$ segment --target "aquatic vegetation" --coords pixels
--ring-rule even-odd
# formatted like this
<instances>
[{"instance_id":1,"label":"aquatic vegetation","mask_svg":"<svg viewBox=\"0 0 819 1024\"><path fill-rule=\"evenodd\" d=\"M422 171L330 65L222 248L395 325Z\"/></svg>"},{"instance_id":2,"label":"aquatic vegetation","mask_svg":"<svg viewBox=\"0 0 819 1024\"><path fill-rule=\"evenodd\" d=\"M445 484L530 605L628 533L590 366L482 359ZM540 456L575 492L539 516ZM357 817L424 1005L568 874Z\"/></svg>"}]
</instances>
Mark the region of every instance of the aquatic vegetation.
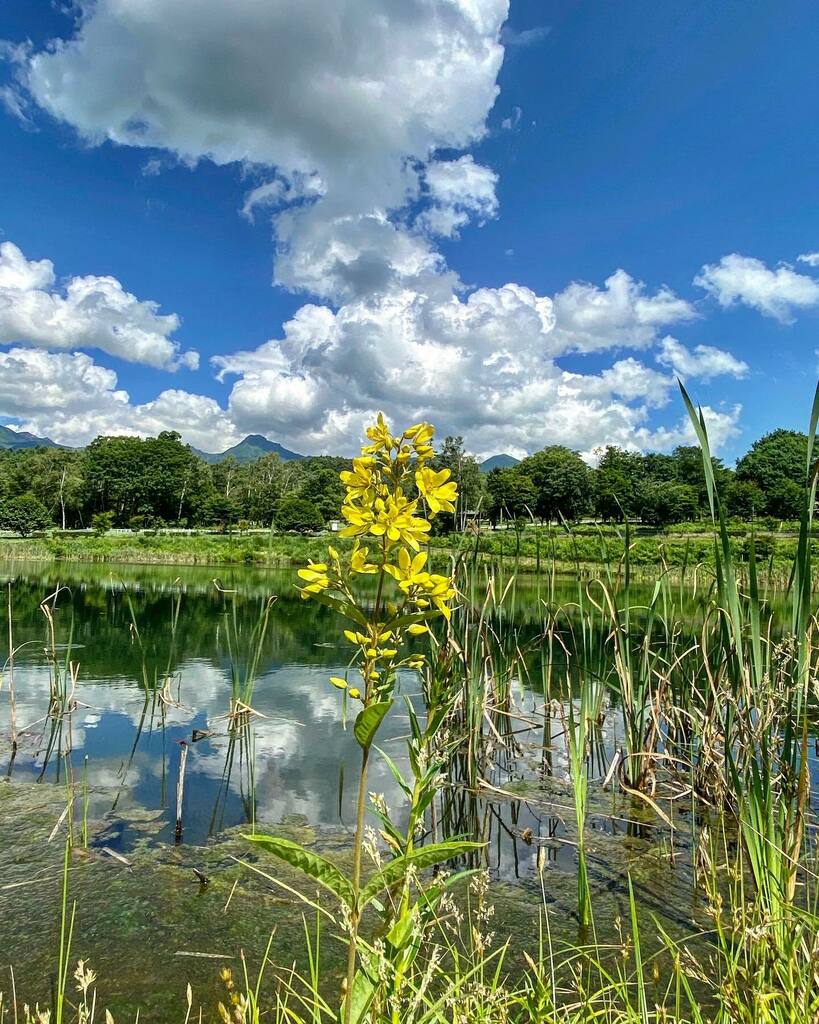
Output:
<instances>
[{"instance_id":1,"label":"aquatic vegetation","mask_svg":"<svg viewBox=\"0 0 819 1024\"><path fill-rule=\"evenodd\" d=\"M724 511L702 416L684 393L701 449L712 527L703 561L699 537L681 555L685 579L664 562L648 590L636 578L641 540L630 523L593 532L582 526L531 534L541 575L527 582L513 571L527 538L506 536L513 561L496 559L468 534L450 554L433 561L430 522L457 502L456 483L430 468L432 429L422 423L396 436L381 418L344 479L345 536L298 572L301 599L270 604L265 580L250 601L239 601L232 583L219 584L210 622L227 680L220 717L227 740L210 831L222 820L235 756L250 767L241 807L251 831L230 877L212 882L230 925L266 894L270 928L296 926L293 901L278 919L270 905L271 886L309 909L299 949L271 938L256 969L243 957L221 971L219 1000L191 991L177 1016L227 1021L356 1022L371 1024L541 1023L788 1024L818 1019L815 811L811 798L819 677L812 540L817 484L814 450L819 393L811 417L801 520L787 571L776 577L753 529L741 554ZM338 737L359 752L352 842L316 843L315 835L257 822L255 713L279 633L301 615L303 630L328 629L299 652L324 687L322 713L338 699ZM139 688L171 717L185 616L179 588L171 597L167 647L153 647L133 608L127 619ZM67 869L62 892L64 935L58 950L52 1019L92 1020L96 965L84 958L73 979L72 875ZM56 764L65 767L65 832L94 850L93 770L72 771L72 746L55 735ZM72 707L83 684L47 617L43 656L51 720L71 732ZM9 640L16 696L27 654ZM594 544L602 569L590 579L585 554ZM559 576L566 549L575 551L570 579ZM256 880L257 889L233 897L240 878ZM11 733L19 746L29 731L17 719ZM519 902L503 906L515 875Z\"/></svg>"}]
</instances>

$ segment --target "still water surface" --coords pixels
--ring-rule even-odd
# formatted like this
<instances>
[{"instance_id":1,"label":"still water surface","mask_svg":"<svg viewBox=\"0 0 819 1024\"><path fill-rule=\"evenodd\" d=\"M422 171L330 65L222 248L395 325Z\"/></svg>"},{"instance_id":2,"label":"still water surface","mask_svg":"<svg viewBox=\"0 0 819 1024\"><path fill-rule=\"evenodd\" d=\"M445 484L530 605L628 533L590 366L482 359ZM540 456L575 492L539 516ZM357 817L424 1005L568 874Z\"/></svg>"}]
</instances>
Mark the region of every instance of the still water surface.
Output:
<instances>
[{"instance_id":1,"label":"still water surface","mask_svg":"<svg viewBox=\"0 0 819 1024\"><path fill-rule=\"evenodd\" d=\"M359 753L350 731L342 726L340 693L327 684L329 675L343 675L348 655L337 621L325 608L297 597L293 571L223 570L217 584L210 569L5 564L0 579L13 608L14 703L6 676L0 700L0 933L0 969L14 963L19 981L43 996L53 982L61 852L69 822L62 814L71 777L80 794L73 802L73 829L81 831L86 788L90 849L72 861L72 896L78 900L76 954L90 956L106 993L123 1007L142 1003L148 1019L161 1020L169 992L179 996L182 977L197 980L210 997L220 957L236 956L239 948L261 951L270 926L278 927L277 947L291 957L300 940L300 908L243 873L231 857L247 854L236 828L280 829L344 853L350 838ZM555 745L549 778L544 778L540 732L530 737L521 723L519 755L493 783L521 797L480 802L477 818L488 844L501 930L519 931L524 945L533 939L542 892L536 869L537 848L521 838L528 831L555 839L548 849L546 900L569 938L578 937L573 918L575 856L561 816L571 803L563 747ZM692 918L693 899L682 837L674 868L669 865L664 832L634 808L627 816L605 799L590 809L590 868L604 935L626 909L626 870L634 872L646 912L660 913L678 931ZM275 596L252 697L253 721L245 743L230 742L228 723L235 676L242 677L254 646L253 629L270 596ZM514 625L524 645L542 629L541 587L530 580L517 589ZM68 715L49 716L52 677L48 653L79 666ZM399 763L407 724L397 704L378 741ZM188 744L182 844L175 840L176 791L182 741ZM369 788L399 807L396 784L381 760L374 757ZM543 696L519 684L515 696L524 717L542 708ZM618 716L612 710L601 735L604 760L617 742ZM202 891L191 872L203 867L214 882ZM40 603L54 592L52 633ZM575 585L566 580L556 597L572 601ZM409 677L400 684L411 698L416 684ZM18 749L12 758L11 735L16 725ZM129 870L109 850L129 859ZM73 688L65 670L60 685Z\"/></svg>"}]
</instances>

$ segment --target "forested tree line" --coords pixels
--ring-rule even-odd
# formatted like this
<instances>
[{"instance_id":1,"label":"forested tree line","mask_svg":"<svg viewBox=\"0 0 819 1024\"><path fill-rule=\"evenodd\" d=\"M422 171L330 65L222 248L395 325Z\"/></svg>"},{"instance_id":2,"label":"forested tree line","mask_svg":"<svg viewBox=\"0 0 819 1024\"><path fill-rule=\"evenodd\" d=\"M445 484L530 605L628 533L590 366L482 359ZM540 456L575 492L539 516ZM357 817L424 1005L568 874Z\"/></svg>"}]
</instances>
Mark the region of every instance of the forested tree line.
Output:
<instances>
[{"instance_id":1,"label":"forested tree line","mask_svg":"<svg viewBox=\"0 0 819 1024\"><path fill-rule=\"evenodd\" d=\"M350 465L347 459L325 456L283 462L274 452L244 464L231 457L210 465L182 442L179 433L165 431L155 438L99 437L82 450L43 448L0 451L0 528L26 534L49 527L154 529L165 526L204 527L226 530L253 525L276 526L279 530L314 531L339 517L343 490L337 474ZM462 437L447 437L435 458L435 469L448 468L458 482L462 498L456 515L436 518L436 530L462 529L474 518L488 519L494 526L502 522L542 522L593 516L603 521L637 520L657 526L698 519L708 512L701 453L697 447L678 446L671 454L643 454L608 445L598 453L598 465L591 469L577 453L564 446L548 446L513 466L482 474L475 459L465 452ZM792 520L798 513L807 448L806 435L779 429L757 441L732 470L715 458L714 471L729 515L744 519L763 516Z\"/></svg>"}]
</instances>

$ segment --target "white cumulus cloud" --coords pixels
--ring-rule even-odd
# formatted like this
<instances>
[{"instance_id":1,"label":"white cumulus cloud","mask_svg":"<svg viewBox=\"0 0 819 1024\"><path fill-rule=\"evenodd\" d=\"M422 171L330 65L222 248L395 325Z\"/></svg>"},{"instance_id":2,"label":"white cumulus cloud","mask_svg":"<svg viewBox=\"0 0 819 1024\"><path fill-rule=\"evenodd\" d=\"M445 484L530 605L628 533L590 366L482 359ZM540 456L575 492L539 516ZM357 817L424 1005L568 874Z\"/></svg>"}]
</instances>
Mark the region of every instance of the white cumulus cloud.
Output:
<instances>
[{"instance_id":1,"label":"white cumulus cloud","mask_svg":"<svg viewBox=\"0 0 819 1024\"><path fill-rule=\"evenodd\" d=\"M179 344L171 337L181 323L175 314L160 315L157 303L139 299L125 290L118 280L109 276L85 276L69 278L63 287L57 283L52 262L47 259L29 261L14 243L7 241L0 244L0 344L24 344L43 348L69 350L95 348L131 362L137 362L164 369L198 366L198 354L193 351L181 352Z\"/></svg>"},{"instance_id":2,"label":"white cumulus cloud","mask_svg":"<svg viewBox=\"0 0 819 1024\"><path fill-rule=\"evenodd\" d=\"M555 441L589 452L599 444L652 445L651 411L668 403L674 377L621 351L651 349L669 327L695 319L695 307L665 286L653 290L619 269L601 285L577 281L550 297L517 283L469 290L447 265L434 239L455 237L468 223L498 216L497 175L466 151L486 134L487 119L497 96L508 0L231 0L81 0L74 36L16 56L17 85L35 105L74 127L90 144L114 143L168 152L176 160L237 165L252 184L244 199L243 216L270 215L276 242L275 283L313 296L272 339L248 351L219 354L213 361L218 375L232 385L226 411L204 397L169 391L139 407L109 397L110 421L132 431L186 416L201 439L223 430L223 448L235 435L258 430L304 453L354 451L366 422L381 408L399 422L430 418L442 433L461 433L475 452L524 451ZM566 355L616 351L617 359L597 373L567 372L557 361ZM68 410L57 427L67 436L82 436L82 420ZM714 356L697 349L688 354L705 376L714 373ZM507 45L527 45L544 37L541 29L506 36ZM28 285L50 294L51 282Z\"/></svg>"},{"instance_id":3,"label":"white cumulus cloud","mask_svg":"<svg viewBox=\"0 0 819 1024\"><path fill-rule=\"evenodd\" d=\"M694 319L697 313L690 304L664 286L651 295L643 285L620 268L606 280L602 288L585 282L574 282L554 297L555 329L550 339L550 351L555 355L571 352L588 352L619 347L644 348L655 342L660 327Z\"/></svg>"},{"instance_id":4,"label":"white cumulus cloud","mask_svg":"<svg viewBox=\"0 0 819 1024\"><path fill-rule=\"evenodd\" d=\"M176 389L162 391L155 399L141 404L131 404L127 391L119 388L116 373L95 363L87 353L64 353L25 348L13 348L0 354L0 415L17 420L15 427L72 446L85 444L99 434L130 435L154 435L163 430L179 430L186 442L207 450L222 450L240 439L230 418L214 399Z\"/></svg>"},{"instance_id":5,"label":"white cumulus cloud","mask_svg":"<svg viewBox=\"0 0 819 1024\"><path fill-rule=\"evenodd\" d=\"M671 336L667 336L661 340L656 358L659 363L670 368L680 378L699 378L705 380L721 375L729 375L739 378L745 376L749 369L748 364L724 350L711 346L699 344L690 349Z\"/></svg>"},{"instance_id":6,"label":"white cumulus cloud","mask_svg":"<svg viewBox=\"0 0 819 1024\"><path fill-rule=\"evenodd\" d=\"M810 277L796 272L787 264L783 264L772 270L762 260L733 253L722 257L719 263L704 266L693 282L716 298L720 305L727 308L740 303L785 323L791 323L794 318L794 311L819 305L819 282Z\"/></svg>"}]
</instances>

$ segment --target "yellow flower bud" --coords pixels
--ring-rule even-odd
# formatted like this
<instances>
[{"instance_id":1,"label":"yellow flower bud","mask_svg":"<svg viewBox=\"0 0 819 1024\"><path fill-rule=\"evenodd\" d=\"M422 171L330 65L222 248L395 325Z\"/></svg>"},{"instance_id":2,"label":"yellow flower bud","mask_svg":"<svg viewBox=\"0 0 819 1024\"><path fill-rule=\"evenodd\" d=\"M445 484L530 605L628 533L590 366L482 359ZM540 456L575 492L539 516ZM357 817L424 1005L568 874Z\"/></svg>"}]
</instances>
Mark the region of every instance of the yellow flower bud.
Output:
<instances>
[{"instance_id":1,"label":"yellow flower bud","mask_svg":"<svg viewBox=\"0 0 819 1024\"><path fill-rule=\"evenodd\" d=\"M408 632L414 636L419 636L429 632L429 628L427 625L419 623L413 623L408 628Z\"/></svg>"},{"instance_id":2,"label":"yellow flower bud","mask_svg":"<svg viewBox=\"0 0 819 1024\"><path fill-rule=\"evenodd\" d=\"M330 677L330 683L334 686L342 690L347 689L347 682L345 679L338 677Z\"/></svg>"},{"instance_id":3,"label":"yellow flower bud","mask_svg":"<svg viewBox=\"0 0 819 1024\"><path fill-rule=\"evenodd\" d=\"M354 687L350 687L348 691L349 696L353 699L361 699L361 693L359 689Z\"/></svg>"}]
</instances>

